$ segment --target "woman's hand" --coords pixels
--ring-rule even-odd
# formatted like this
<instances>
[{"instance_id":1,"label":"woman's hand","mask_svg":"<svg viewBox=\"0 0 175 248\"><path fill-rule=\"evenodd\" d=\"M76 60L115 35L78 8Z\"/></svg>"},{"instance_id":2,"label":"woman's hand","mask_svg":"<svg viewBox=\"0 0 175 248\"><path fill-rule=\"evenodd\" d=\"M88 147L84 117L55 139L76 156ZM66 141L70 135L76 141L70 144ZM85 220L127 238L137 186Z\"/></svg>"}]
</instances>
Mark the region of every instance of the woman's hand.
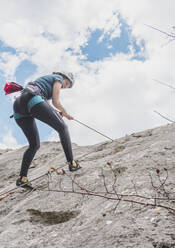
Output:
<instances>
[{"instance_id":1,"label":"woman's hand","mask_svg":"<svg viewBox=\"0 0 175 248\"><path fill-rule=\"evenodd\" d=\"M55 108L56 108L61 111L60 114L65 117L69 120L73 120L74 118L66 112L65 108L62 106L59 100L60 91L61 87L62 84L58 81L55 81L54 85L53 86L52 101L53 104Z\"/></svg>"},{"instance_id":2,"label":"woman's hand","mask_svg":"<svg viewBox=\"0 0 175 248\"><path fill-rule=\"evenodd\" d=\"M70 115L66 113L62 112L64 113L61 114L69 120L73 120L74 118Z\"/></svg>"}]
</instances>

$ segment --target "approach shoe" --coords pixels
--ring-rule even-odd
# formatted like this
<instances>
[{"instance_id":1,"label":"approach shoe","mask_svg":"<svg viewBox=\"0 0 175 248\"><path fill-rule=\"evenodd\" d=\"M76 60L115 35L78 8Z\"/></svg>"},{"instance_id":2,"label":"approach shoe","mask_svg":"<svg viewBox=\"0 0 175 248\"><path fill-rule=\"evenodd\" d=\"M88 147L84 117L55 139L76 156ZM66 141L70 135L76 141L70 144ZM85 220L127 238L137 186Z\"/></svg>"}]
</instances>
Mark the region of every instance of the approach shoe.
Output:
<instances>
[{"instance_id":1,"label":"approach shoe","mask_svg":"<svg viewBox=\"0 0 175 248\"><path fill-rule=\"evenodd\" d=\"M34 188L33 189L32 184L27 180L29 179L23 179L20 177L19 177L16 182L16 186L19 186L28 190L33 190Z\"/></svg>"},{"instance_id":2,"label":"approach shoe","mask_svg":"<svg viewBox=\"0 0 175 248\"><path fill-rule=\"evenodd\" d=\"M82 168L79 164L78 162L73 160L71 163L68 163L69 167L69 169L71 172L76 171Z\"/></svg>"}]
</instances>

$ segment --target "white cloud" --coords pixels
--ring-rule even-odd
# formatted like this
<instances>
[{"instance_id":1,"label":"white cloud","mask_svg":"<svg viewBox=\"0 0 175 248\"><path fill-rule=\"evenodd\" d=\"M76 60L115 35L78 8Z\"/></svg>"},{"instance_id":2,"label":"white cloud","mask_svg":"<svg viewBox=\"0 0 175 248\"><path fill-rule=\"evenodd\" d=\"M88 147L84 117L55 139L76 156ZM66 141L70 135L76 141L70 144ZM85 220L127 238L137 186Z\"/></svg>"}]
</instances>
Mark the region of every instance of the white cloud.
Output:
<instances>
[{"instance_id":1,"label":"white cloud","mask_svg":"<svg viewBox=\"0 0 175 248\"><path fill-rule=\"evenodd\" d=\"M23 60L28 57L23 53L18 54L11 54L8 52L1 52L0 59L0 69L3 71L4 75L7 79L8 80L15 80L15 76L16 69L21 62Z\"/></svg>"},{"instance_id":2,"label":"white cloud","mask_svg":"<svg viewBox=\"0 0 175 248\"><path fill-rule=\"evenodd\" d=\"M5 127L5 132L2 136L1 134L1 138L0 149L5 149L7 148L16 149L21 147L21 145L19 145L17 141L13 135L11 130L8 129L8 127Z\"/></svg>"},{"instance_id":3,"label":"white cloud","mask_svg":"<svg viewBox=\"0 0 175 248\"><path fill-rule=\"evenodd\" d=\"M71 114L91 126L105 132L108 135L114 138L133 132L157 126L166 123L166 121L155 115L152 110L156 109L172 116L174 115L174 92L166 88L155 83L151 78L155 78L170 83L175 82L174 59L173 52L175 48L175 41L161 49L162 44L167 41L162 34L144 26L144 23L152 25L166 31L172 31L172 26L174 26L174 14L175 2L172 0L167 1L161 0L158 2L150 0L134 0L130 1L126 0L116 0L112 1L98 0L93 1L85 0L71 0L67 1L59 0L40 0L36 1L32 0L14 0L4 1L0 2L0 23L1 27L0 34L0 39L20 52L16 55L8 55L8 60L1 64L3 69L7 74L10 70L13 74L16 68L24 57L27 58L37 65L37 72L27 80L32 80L41 75L57 70L71 70L77 74L77 82L75 86L71 91L67 90L62 92L62 101ZM88 62L80 63L80 57L70 52L65 52L65 49L72 48L76 51L80 51L80 46L85 45L91 32L98 28L114 37L120 34L117 17L113 14L119 12L132 28L132 35L136 36L138 41L145 39L147 62L130 61L130 55L125 55L119 54L98 62L90 63ZM68 122L70 129L72 140L77 143L84 144L97 142L105 139L72 122ZM52 41L43 35L44 32L52 34L55 38Z\"/></svg>"}]
</instances>

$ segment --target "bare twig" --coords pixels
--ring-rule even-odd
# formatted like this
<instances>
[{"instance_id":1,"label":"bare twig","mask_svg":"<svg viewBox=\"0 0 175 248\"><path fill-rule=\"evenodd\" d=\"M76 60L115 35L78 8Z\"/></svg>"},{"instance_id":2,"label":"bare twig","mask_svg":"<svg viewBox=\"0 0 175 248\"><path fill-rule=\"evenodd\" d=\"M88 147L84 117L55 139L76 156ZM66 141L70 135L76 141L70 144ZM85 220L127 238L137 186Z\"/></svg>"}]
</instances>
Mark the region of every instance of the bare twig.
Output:
<instances>
[{"instance_id":1,"label":"bare twig","mask_svg":"<svg viewBox=\"0 0 175 248\"><path fill-rule=\"evenodd\" d=\"M101 175L103 179L104 186L106 190L107 193L109 193L109 191L106 184L105 177L103 171L103 169L101 169Z\"/></svg>"},{"instance_id":2,"label":"bare twig","mask_svg":"<svg viewBox=\"0 0 175 248\"><path fill-rule=\"evenodd\" d=\"M92 192L86 188L82 185L81 185L76 181L74 181L76 180L72 178L68 173L64 171L64 174L71 179L72 182L78 186L81 190L85 190L87 193L90 192Z\"/></svg>"},{"instance_id":3,"label":"bare twig","mask_svg":"<svg viewBox=\"0 0 175 248\"><path fill-rule=\"evenodd\" d=\"M134 181L134 179L132 180L131 181L134 187L134 189L137 195L138 193L136 187L136 185Z\"/></svg>"},{"instance_id":4,"label":"bare twig","mask_svg":"<svg viewBox=\"0 0 175 248\"><path fill-rule=\"evenodd\" d=\"M174 90L175 90L175 86L174 88L173 86L168 84L164 82L162 82L156 79L153 79L154 81L160 84L168 87Z\"/></svg>"},{"instance_id":5,"label":"bare twig","mask_svg":"<svg viewBox=\"0 0 175 248\"><path fill-rule=\"evenodd\" d=\"M49 170L47 176L48 176L47 179L47 184L49 190L50 188L50 184L52 177L51 179L51 174Z\"/></svg>"},{"instance_id":6,"label":"bare twig","mask_svg":"<svg viewBox=\"0 0 175 248\"><path fill-rule=\"evenodd\" d=\"M155 194L154 203L156 207L157 205L157 194Z\"/></svg>"},{"instance_id":7,"label":"bare twig","mask_svg":"<svg viewBox=\"0 0 175 248\"><path fill-rule=\"evenodd\" d=\"M165 167L164 170L166 172L166 176L164 180L163 181L160 177L160 172L161 171L157 170L157 176L159 180L160 184L159 189L163 190L166 196L168 196L168 194L165 189L165 184L168 178L168 171Z\"/></svg>"},{"instance_id":8,"label":"bare twig","mask_svg":"<svg viewBox=\"0 0 175 248\"><path fill-rule=\"evenodd\" d=\"M169 37L175 39L175 34L171 33L173 34L169 33L168 33L157 28L147 24L143 24L146 26L160 32Z\"/></svg>"},{"instance_id":9,"label":"bare twig","mask_svg":"<svg viewBox=\"0 0 175 248\"><path fill-rule=\"evenodd\" d=\"M72 181L72 191L74 192L75 191L74 188L74 184L75 176L74 174L74 179L70 181Z\"/></svg>"},{"instance_id":10,"label":"bare twig","mask_svg":"<svg viewBox=\"0 0 175 248\"><path fill-rule=\"evenodd\" d=\"M109 169L110 169L114 176L114 181L112 185L113 190L119 199L119 196L116 190L116 185L118 177L117 179L117 172L116 174L113 168L112 163L113 162L107 162L107 165ZM119 172L120 174L120 171Z\"/></svg>"},{"instance_id":11,"label":"bare twig","mask_svg":"<svg viewBox=\"0 0 175 248\"><path fill-rule=\"evenodd\" d=\"M172 120L166 117L157 111L153 111L163 118L169 121L170 122L175 123L175 121Z\"/></svg>"}]
</instances>

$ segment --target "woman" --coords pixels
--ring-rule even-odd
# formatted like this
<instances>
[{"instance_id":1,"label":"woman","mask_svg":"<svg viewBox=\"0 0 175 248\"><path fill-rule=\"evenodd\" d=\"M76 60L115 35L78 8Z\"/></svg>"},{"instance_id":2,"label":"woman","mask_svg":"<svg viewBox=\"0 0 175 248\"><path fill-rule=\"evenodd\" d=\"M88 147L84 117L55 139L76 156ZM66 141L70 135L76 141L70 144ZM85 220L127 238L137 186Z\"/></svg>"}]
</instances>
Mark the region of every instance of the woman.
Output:
<instances>
[{"instance_id":1,"label":"woman","mask_svg":"<svg viewBox=\"0 0 175 248\"><path fill-rule=\"evenodd\" d=\"M69 171L75 171L81 168L79 164L75 161L73 159L72 149L71 142L67 126L66 125L62 118L62 116L66 117L69 120L73 120L73 117L67 113L65 109L61 104L59 98L61 89L70 88L74 85L74 78L72 73L67 73L53 72L53 74L48 75L41 77L30 83L25 87L20 96L16 98L13 106L14 112L14 117L17 123L24 133L29 143L29 147L24 153L21 166L21 170L18 178L15 185L23 187L27 189L33 189L32 184L27 180L27 175L29 167L36 153L40 146L40 140L38 131L34 117L35 118L47 124L53 128L58 132L63 149L69 166ZM53 107L52 108L46 100L52 99L52 102L55 108L61 111L60 115Z\"/></svg>"}]
</instances>

